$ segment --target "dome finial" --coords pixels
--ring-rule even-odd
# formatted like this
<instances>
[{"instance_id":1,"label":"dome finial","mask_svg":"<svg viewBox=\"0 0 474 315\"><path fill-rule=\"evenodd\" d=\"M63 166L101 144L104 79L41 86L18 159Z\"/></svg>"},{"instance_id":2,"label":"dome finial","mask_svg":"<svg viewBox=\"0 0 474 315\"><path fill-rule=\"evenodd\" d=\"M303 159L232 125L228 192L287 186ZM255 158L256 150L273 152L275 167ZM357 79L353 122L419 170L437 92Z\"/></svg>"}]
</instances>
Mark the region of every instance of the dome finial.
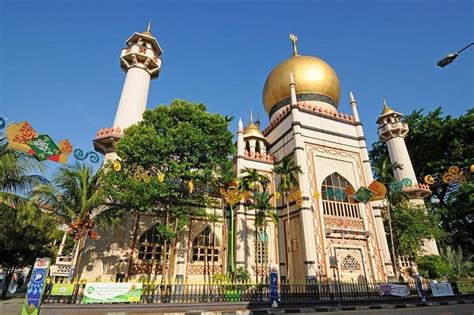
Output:
<instances>
[{"instance_id":1,"label":"dome finial","mask_svg":"<svg viewBox=\"0 0 474 315\"><path fill-rule=\"evenodd\" d=\"M146 29L142 34L152 37L153 37L153 36L151 32L151 22L149 21Z\"/></svg>"},{"instance_id":2,"label":"dome finial","mask_svg":"<svg viewBox=\"0 0 474 315\"><path fill-rule=\"evenodd\" d=\"M253 124L253 113L251 109L250 112L250 124Z\"/></svg>"},{"instance_id":3,"label":"dome finial","mask_svg":"<svg viewBox=\"0 0 474 315\"><path fill-rule=\"evenodd\" d=\"M289 36L290 40L292 41L293 49L293 56L298 56L297 44L296 44L298 40L298 38L295 34L291 33Z\"/></svg>"}]
</instances>

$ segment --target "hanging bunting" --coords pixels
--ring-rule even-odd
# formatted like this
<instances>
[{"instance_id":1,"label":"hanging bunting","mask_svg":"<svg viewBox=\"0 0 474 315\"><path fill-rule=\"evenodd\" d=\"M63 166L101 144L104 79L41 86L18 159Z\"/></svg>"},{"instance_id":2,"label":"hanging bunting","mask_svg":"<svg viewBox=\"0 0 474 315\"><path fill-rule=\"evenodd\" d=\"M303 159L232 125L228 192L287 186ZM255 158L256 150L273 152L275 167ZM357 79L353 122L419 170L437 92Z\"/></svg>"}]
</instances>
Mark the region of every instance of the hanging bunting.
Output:
<instances>
[{"instance_id":1,"label":"hanging bunting","mask_svg":"<svg viewBox=\"0 0 474 315\"><path fill-rule=\"evenodd\" d=\"M385 196L387 192L387 189L384 184L375 180L368 186L368 190L369 189L375 193L375 194L371 199L370 201L374 201L381 200L385 199Z\"/></svg>"},{"instance_id":2,"label":"hanging bunting","mask_svg":"<svg viewBox=\"0 0 474 315\"><path fill-rule=\"evenodd\" d=\"M346 185L345 192L346 196L348 197L349 203L356 203L356 202L352 197L355 193L355 191L353 187L348 185L347 187Z\"/></svg>"},{"instance_id":3,"label":"hanging bunting","mask_svg":"<svg viewBox=\"0 0 474 315\"><path fill-rule=\"evenodd\" d=\"M56 156L60 154L60 150L59 149L51 138L47 135L40 135L33 139L27 141L27 143L33 152L36 158L41 161L48 159L53 156Z\"/></svg>"},{"instance_id":4,"label":"hanging bunting","mask_svg":"<svg viewBox=\"0 0 474 315\"><path fill-rule=\"evenodd\" d=\"M37 137L38 136L37 132L31 127L31 125L26 121L20 123L10 124L6 129L6 134L8 142L8 148L27 153L29 153L31 149L27 142Z\"/></svg>"},{"instance_id":5,"label":"hanging bunting","mask_svg":"<svg viewBox=\"0 0 474 315\"><path fill-rule=\"evenodd\" d=\"M96 152L92 151L88 151L85 155L82 149L76 148L73 153L75 158L81 161L83 161L89 158L89 161L93 163L97 163L99 160L99 156Z\"/></svg>"},{"instance_id":6,"label":"hanging bunting","mask_svg":"<svg viewBox=\"0 0 474 315\"><path fill-rule=\"evenodd\" d=\"M117 160L113 162L113 169L117 172L119 172L122 168L121 163Z\"/></svg>"},{"instance_id":7,"label":"hanging bunting","mask_svg":"<svg viewBox=\"0 0 474 315\"><path fill-rule=\"evenodd\" d=\"M316 200L320 199L320 195L321 196L319 192L317 191L315 191L313 195L313 198Z\"/></svg>"},{"instance_id":8,"label":"hanging bunting","mask_svg":"<svg viewBox=\"0 0 474 315\"><path fill-rule=\"evenodd\" d=\"M371 199L375 194L376 193L367 188L363 186L361 186L355 193L353 196L353 199L357 201L361 202L365 204L371 200Z\"/></svg>"},{"instance_id":9,"label":"hanging bunting","mask_svg":"<svg viewBox=\"0 0 474 315\"><path fill-rule=\"evenodd\" d=\"M61 163L67 163L68 157L72 151L72 144L66 139L62 140L57 144L47 135L38 135L36 131L31 126L27 121L10 124L6 129L6 134L8 142L8 147L15 150L27 153L34 156L39 160L49 160Z\"/></svg>"}]
</instances>

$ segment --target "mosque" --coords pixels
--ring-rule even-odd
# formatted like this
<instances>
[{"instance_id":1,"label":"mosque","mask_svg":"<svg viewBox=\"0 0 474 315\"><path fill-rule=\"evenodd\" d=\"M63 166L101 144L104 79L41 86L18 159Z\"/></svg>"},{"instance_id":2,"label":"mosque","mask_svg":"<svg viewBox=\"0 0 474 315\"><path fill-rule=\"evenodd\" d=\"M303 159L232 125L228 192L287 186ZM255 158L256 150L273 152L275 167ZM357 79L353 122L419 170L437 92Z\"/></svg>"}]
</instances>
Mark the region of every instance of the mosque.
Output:
<instances>
[{"instance_id":1,"label":"mosque","mask_svg":"<svg viewBox=\"0 0 474 315\"><path fill-rule=\"evenodd\" d=\"M298 199L292 201L288 210L282 199L274 200L280 220L277 224L269 221L265 233L254 234L255 213L242 203L236 204L233 218L223 205L207 210L216 212L226 219L214 225L200 218L192 219L186 232L179 235L176 248L164 248L154 233L153 218L139 215L126 219L123 225L97 240L86 241L79 269L81 279L108 281L131 281L152 275L157 279L161 277L163 259L166 255L173 281L205 281L206 275L225 273L229 265L228 244L231 237L236 243L234 262L236 268L245 267L253 277L265 275L270 268L277 268L281 280L300 281L308 279L366 282L382 282L396 278L383 222L384 199L356 203L346 191L355 192L361 187L369 187L373 180L366 142L354 95L350 92L349 103L353 113L343 113L338 110L340 99L340 84L337 74L329 64L314 56L300 55L297 49L297 36L289 35L293 45L293 55L279 64L267 75L263 90L263 105L270 121L265 128L252 119L245 126L240 119L236 133L237 154L233 160L237 175L246 168L254 169L271 179L270 190L274 193L280 179L271 171L284 157L290 156L303 172L298 175L299 191ZM99 130L94 141L95 150L105 155L106 160L117 159L113 146L121 137L124 129L141 120L146 107L150 81L159 77L162 49L148 26L147 31L134 33L127 41L121 52L120 62L126 76L113 126ZM401 115L385 103L378 121L380 138L387 143L391 161L403 165L403 169L394 171L397 181L408 178L412 183L407 191L413 204L423 204L423 198L430 194L428 187L418 183L404 141L408 131L406 123L400 121ZM435 240L426 240L424 249L427 254L438 254ZM230 219L235 225L235 235L229 235Z\"/></svg>"}]
</instances>

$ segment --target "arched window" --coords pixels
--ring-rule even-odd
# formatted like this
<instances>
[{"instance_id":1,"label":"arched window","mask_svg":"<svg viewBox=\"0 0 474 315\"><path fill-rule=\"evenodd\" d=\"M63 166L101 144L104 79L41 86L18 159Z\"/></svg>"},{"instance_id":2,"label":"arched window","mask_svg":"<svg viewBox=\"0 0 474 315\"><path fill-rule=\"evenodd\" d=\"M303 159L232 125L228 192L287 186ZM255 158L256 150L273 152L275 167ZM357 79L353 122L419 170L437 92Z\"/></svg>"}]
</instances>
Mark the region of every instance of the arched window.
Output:
<instances>
[{"instance_id":1,"label":"arched window","mask_svg":"<svg viewBox=\"0 0 474 315\"><path fill-rule=\"evenodd\" d=\"M194 238L193 243L193 261L196 262L213 262L211 261L217 262L219 259L219 255L220 243L219 241L208 225L201 233Z\"/></svg>"},{"instance_id":2,"label":"arched window","mask_svg":"<svg viewBox=\"0 0 474 315\"><path fill-rule=\"evenodd\" d=\"M160 261L164 258L163 251L164 243L159 235L158 230L158 225L155 225L139 237L138 245L138 259L145 260L156 260ZM167 259L169 259L170 250L171 244L167 244Z\"/></svg>"},{"instance_id":3,"label":"arched window","mask_svg":"<svg viewBox=\"0 0 474 315\"><path fill-rule=\"evenodd\" d=\"M360 218L359 210L357 205L353 203L351 196L354 192L354 190L352 186L346 179L336 172L335 172L324 179L321 189L321 194L323 201L323 210L325 215L358 218Z\"/></svg>"},{"instance_id":4,"label":"arched window","mask_svg":"<svg viewBox=\"0 0 474 315\"><path fill-rule=\"evenodd\" d=\"M343 260L341 264L341 270L345 272L350 272L359 271L362 269L361 268L360 264L356 258L349 254Z\"/></svg>"},{"instance_id":5,"label":"arched window","mask_svg":"<svg viewBox=\"0 0 474 315\"><path fill-rule=\"evenodd\" d=\"M268 236L266 232L267 231L262 231L258 232L258 239L255 243L255 245L257 260L258 264L264 264L268 263Z\"/></svg>"}]
</instances>

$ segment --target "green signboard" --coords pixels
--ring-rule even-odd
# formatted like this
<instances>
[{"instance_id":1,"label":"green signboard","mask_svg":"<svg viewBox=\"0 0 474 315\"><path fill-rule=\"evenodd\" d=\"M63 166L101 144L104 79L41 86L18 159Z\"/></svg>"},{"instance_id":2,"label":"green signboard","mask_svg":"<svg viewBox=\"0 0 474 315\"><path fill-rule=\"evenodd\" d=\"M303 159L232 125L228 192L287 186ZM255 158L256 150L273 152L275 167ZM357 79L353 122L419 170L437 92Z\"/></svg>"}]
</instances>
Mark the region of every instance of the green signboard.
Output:
<instances>
[{"instance_id":1,"label":"green signboard","mask_svg":"<svg viewBox=\"0 0 474 315\"><path fill-rule=\"evenodd\" d=\"M74 288L74 284L68 284L54 283L52 286L50 295L57 296L70 296L73 294Z\"/></svg>"},{"instance_id":2,"label":"green signboard","mask_svg":"<svg viewBox=\"0 0 474 315\"><path fill-rule=\"evenodd\" d=\"M30 147L34 152L37 159L41 161L47 159L52 156L57 155L61 153L59 149L52 139L47 135L40 135L33 139L32 139L27 142Z\"/></svg>"},{"instance_id":3,"label":"green signboard","mask_svg":"<svg viewBox=\"0 0 474 315\"><path fill-rule=\"evenodd\" d=\"M114 303L135 302L139 302L141 298L142 290L142 283L87 283L84 290L84 294L82 298L82 302L86 304L89 303Z\"/></svg>"}]
</instances>

